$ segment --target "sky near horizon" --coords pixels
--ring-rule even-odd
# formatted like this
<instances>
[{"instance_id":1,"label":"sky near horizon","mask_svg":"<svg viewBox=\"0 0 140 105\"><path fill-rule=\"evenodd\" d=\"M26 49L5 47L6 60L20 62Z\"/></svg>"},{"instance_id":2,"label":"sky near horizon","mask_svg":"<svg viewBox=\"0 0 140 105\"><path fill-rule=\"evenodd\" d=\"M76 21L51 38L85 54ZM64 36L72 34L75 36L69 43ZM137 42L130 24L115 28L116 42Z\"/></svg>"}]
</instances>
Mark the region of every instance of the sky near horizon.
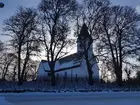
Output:
<instances>
[{"instance_id":1,"label":"sky near horizon","mask_svg":"<svg viewBox=\"0 0 140 105\"><path fill-rule=\"evenodd\" d=\"M0 8L0 34L2 34L3 23L4 19L6 19L13 15L17 9L18 6L29 7L37 7L38 3L42 0L0 0L1 3L2 1L5 5L5 6L4 8ZM113 5L125 5L135 7L140 14L140 0L109 0L111 1ZM0 40L2 41L6 41L10 38L0 35Z\"/></svg>"}]
</instances>

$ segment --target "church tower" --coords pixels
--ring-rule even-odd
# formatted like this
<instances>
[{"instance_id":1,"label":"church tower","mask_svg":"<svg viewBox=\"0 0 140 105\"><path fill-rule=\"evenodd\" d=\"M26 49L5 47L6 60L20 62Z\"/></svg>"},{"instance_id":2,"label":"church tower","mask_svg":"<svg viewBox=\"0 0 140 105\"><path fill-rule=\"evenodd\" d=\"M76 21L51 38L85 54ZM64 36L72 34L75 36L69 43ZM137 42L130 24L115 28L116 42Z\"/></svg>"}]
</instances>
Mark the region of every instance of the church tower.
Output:
<instances>
[{"instance_id":1,"label":"church tower","mask_svg":"<svg viewBox=\"0 0 140 105\"><path fill-rule=\"evenodd\" d=\"M93 49L92 45L93 41L91 36L88 31L88 28L85 23L84 23L82 27L79 36L78 34L77 43L77 53L80 54L85 52L83 51L88 51L88 52L90 59L93 55Z\"/></svg>"},{"instance_id":2,"label":"church tower","mask_svg":"<svg viewBox=\"0 0 140 105\"><path fill-rule=\"evenodd\" d=\"M88 76L91 80L92 78L91 74L92 76L93 74L94 80L94 82L99 82L99 77L100 79L99 74L99 69L97 63L98 62L96 58L96 56L94 56L93 49L93 40L91 36L88 31L88 26L87 28L86 24L83 24L82 28L81 29L79 36L78 34L77 43L77 53L84 58L83 61L82 68L87 67L85 68L87 72L88 71ZM91 66L92 65L91 70L93 71L89 71L91 69L87 68ZM91 64L91 65L87 64L87 62ZM88 56L88 62L87 60L86 56L87 58ZM84 57L82 56L83 54L84 56Z\"/></svg>"}]
</instances>

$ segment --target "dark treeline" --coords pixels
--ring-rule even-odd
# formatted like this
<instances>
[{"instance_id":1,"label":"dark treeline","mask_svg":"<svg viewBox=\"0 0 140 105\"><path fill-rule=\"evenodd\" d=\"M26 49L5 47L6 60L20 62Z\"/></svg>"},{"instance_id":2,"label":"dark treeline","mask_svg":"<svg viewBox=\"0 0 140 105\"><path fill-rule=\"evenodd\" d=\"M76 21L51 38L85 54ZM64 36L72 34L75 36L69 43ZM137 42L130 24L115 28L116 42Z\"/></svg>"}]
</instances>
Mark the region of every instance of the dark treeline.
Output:
<instances>
[{"instance_id":1,"label":"dark treeline","mask_svg":"<svg viewBox=\"0 0 140 105\"><path fill-rule=\"evenodd\" d=\"M74 32L75 40L80 32L81 28L85 23L87 25L89 33L92 37L93 41L89 45L90 47L93 42L94 52L99 60L100 64L100 70L102 79L106 79L109 73L112 81L114 79L119 86L122 86L123 82L123 74L125 74L127 80L131 80L131 75L134 71L139 69L139 66L134 63L134 59L138 64L140 56L139 57L140 45L140 27L139 29L140 15L136 10L137 9L127 6L112 6L109 0L83 0L80 4L75 0L41 0L36 9L32 8L18 7L16 13L12 16L4 21L3 35L11 36L9 42L5 44L5 43L0 41L0 59L1 57L0 66L1 80L7 80L18 81L20 86L24 81L29 80L35 80L37 73L37 66L38 62L33 60L32 58L41 56L41 52L44 51L46 55L46 59L49 65L51 73L51 85L54 86L56 85L55 70L54 71L56 61L68 54L67 46L71 46L75 41L70 38L72 30ZM88 65L89 83L91 85L93 84L94 74L90 76L91 72L91 68L93 64L91 64L87 52L86 54L87 49L86 48L83 55ZM86 43L82 39L82 43ZM137 73L139 79L139 73Z\"/></svg>"}]
</instances>

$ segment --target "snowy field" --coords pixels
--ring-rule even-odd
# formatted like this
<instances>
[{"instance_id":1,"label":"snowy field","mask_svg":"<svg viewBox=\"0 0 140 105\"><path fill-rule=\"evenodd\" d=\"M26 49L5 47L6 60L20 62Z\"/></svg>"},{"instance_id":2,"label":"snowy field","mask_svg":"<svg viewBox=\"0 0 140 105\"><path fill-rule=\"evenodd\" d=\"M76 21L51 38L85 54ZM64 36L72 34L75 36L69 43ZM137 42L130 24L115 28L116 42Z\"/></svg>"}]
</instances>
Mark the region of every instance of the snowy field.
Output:
<instances>
[{"instance_id":1,"label":"snowy field","mask_svg":"<svg viewBox=\"0 0 140 105\"><path fill-rule=\"evenodd\" d=\"M0 93L0 105L126 105L140 105L140 92L104 92L94 93L90 92L84 93L80 93L76 92L78 93L18 93L20 94L12 93Z\"/></svg>"}]
</instances>

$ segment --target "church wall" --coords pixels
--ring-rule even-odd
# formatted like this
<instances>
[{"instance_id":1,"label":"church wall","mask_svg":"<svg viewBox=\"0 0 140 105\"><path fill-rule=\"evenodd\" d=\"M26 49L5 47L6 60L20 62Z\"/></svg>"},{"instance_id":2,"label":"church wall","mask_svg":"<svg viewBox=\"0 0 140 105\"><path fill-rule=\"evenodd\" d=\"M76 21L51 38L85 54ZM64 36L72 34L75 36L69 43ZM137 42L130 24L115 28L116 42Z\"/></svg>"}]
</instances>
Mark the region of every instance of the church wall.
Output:
<instances>
[{"instance_id":1,"label":"church wall","mask_svg":"<svg viewBox=\"0 0 140 105\"><path fill-rule=\"evenodd\" d=\"M47 62L40 62L38 70L38 77L44 76L45 74L45 77L48 73L45 72L45 70L48 71L50 71L50 68ZM57 61L56 64L55 69L58 69L59 67L59 65Z\"/></svg>"},{"instance_id":2,"label":"church wall","mask_svg":"<svg viewBox=\"0 0 140 105\"><path fill-rule=\"evenodd\" d=\"M93 78L98 81L100 79L99 76L99 69L97 64L98 63L94 64L92 68L93 74ZM86 62L87 61L83 60L82 68L83 68L87 77L88 77L88 72Z\"/></svg>"},{"instance_id":3,"label":"church wall","mask_svg":"<svg viewBox=\"0 0 140 105\"><path fill-rule=\"evenodd\" d=\"M92 68L93 72L93 75L94 79L99 80L100 79L99 74L99 69L97 64L98 63L94 64Z\"/></svg>"},{"instance_id":4,"label":"church wall","mask_svg":"<svg viewBox=\"0 0 140 105\"><path fill-rule=\"evenodd\" d=\"M59 72L55 73L58 74L60 76L65 76L67 73L67 77L72 77L70 76L75 77L76 77L76 75L79 77L87 77L86 70L85 72L85 67L81 66L84 64L80 65L80 67L78 67L71 69L66 70ZM71 62L67 62L63 64L61 64L59 68L71 67L74 66L73 61Z\"/></svg>"},{"instance_id":5,"label":"church wall","mask_svg":"<svg viewBox=\"0 0 140 105\"><path fill-rule=\"evenodd\" d=\"M47 72L46 74L44 70L43 63L41 62L40 62L37 75L37 80L42 80L46 78L47 74ZM46 69L48 67L47 63L46 66L44 63L45 66Z\"/></svg>"},{"instance_id":6,"label":"church wall","mask_svg":"<svg viewBox=\"0 0 140 105\"><path fill-rule=\"evenodd\" d=\"M56 73L56 76L63 77L67 76L69 78L75 78L76 76L80 78L86 78L84 77L88 78L88 73L86 63L84 59L83 60L80 66L80 67L75 68L62 71ZM49 77L50 77L49 72L45 72L44 69L47 70L49 70L49 65L47 63L43 63L41 62L38 69L38 74L37 79L40 80L40 79L44 80ZM67 62L60 65L57 61L55 69L57 70L61 68L69 67L74 66L73 64L73 60L72 62ZM93 75L94 79L99 80L99 73L97 64L95 64L92 69L94 73Z\"/></svg>"},{"instance_id":7,"label":"church wall","mask_svg":"<svg viewBox=\"0 0 140 105\"><path fill-rule=\"evenodd\" d=\"M56 70L62 68L64 68L74 66L73 61L69 62L68 62L61 64L59 62L57 67Z\"/></svg>"}]
</instances>

